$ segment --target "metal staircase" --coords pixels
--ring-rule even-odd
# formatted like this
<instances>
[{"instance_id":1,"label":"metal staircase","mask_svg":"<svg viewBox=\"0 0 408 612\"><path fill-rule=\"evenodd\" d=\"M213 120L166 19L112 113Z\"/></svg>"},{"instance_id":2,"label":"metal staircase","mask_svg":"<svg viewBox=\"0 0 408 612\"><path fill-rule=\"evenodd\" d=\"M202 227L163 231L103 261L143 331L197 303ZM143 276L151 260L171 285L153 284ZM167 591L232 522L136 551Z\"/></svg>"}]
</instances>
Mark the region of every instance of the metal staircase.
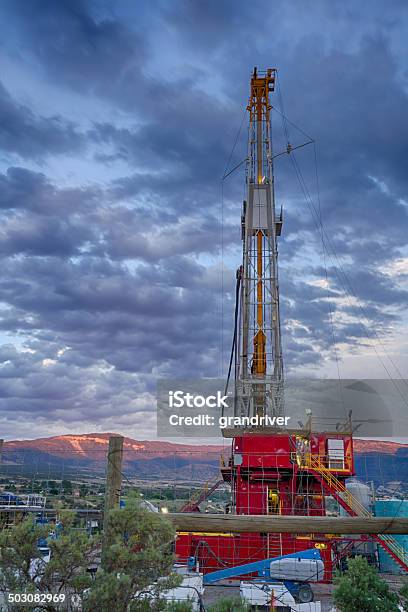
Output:
<instances>
[{"instance_id":1,"label":"metal staircase","mask_svg":"<svg viewBox=\"0 0 408 612\"><path fill-rule=\"evenodd\" d=\"M200 504L208 498L224 481L217 476L213 481L206 482L203 488L198 490L193 494L188 502L184 504L180 511L183 512L194 512L199 511Z\"/></svg>"},{"instance_id":2,"label":"metal staircase","mask_svg":"<svg viewBox=\"0 0 408 612\"><path fill-rule=\"evenodd\" d=\"M371 513L354 497L341 481L339 481L329 469L323 465L319 457L314 455L305 457L305 463L301 466L314 473L326 491L336 499L346 512L352 516L371 517ZM391 535L379 534L370 534L373 539L378 542L381 546L393 559L397 563L408 573L408 553Z\"/></svg>"}]
</instances>

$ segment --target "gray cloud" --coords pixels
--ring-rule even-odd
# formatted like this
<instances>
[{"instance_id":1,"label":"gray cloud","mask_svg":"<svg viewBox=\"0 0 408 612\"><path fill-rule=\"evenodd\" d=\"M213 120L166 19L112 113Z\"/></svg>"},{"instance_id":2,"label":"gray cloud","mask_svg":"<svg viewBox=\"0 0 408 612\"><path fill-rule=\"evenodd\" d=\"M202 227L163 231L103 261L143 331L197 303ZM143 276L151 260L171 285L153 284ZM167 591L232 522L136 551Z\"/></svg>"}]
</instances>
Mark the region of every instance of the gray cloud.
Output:
<instances>
[{"instance_id":1,"label":"gray cloud","mask_svg":"<svg viewBox=\"0 0 408 612\"><path fill-rule=\"evenodd\" d=\"M38 116L29 108L13 100L9 93L0 81L0 149L7 153L15 153L25 159L40 159L49 154L76 153L84 146L85 140L72 123L58 115L49 117Z\"/></svg>"},{"instance_id":2,"label":"gray cloud","mask_svg":"<svg viewBox=\"0 0 408 612\"><path fill-rule=\"evenodd\" d=\"M320 367L334 357L333 339L357 352L375 328L384 336L401 323L408 292L382 268L404 255L408 228L406 159L408 144L405 43L401 32L408 15L405 4L397 2L385 10L381 2L372 2L369 9L351 2L317 2L306 11L303 3L273 3L161 2L156 8L128 3L109 9L101 2L35 0L24 5L6 2L2 8L11 27L3 44L10 60L29 68L40 89L44 81L60 88L66 100L83 107L85 128L78 129L57 107L53 117L20 104L12 89L0 91L1 139L4 154L35 162L29 167L4 167L0 179L1 331L17 344L0 348L0 409L40 423L44 415L70 425L91 421L104 427L114 413L119 423L143 423L150 409L156 375L219 375L222 360L226 365L231 338L235 266L240 263L239 219L243 190L242 171L231 176L224 186L222 207L220 181L241 119L252 66L278 65L286 115L317 140L322 209L314 208L324 219L327 271L323 265L319 230L304 197L289 156L275 162L277 203L284 206L284 234L280 243L282 304L286 369ZM52 167L37 167L35 161L86 151L93 178L71 179L70 162L61 162L59 176L52 176ZM314 153L311 146L295 154L311 194L315 195ZM276 152L286 147L279 113L273 113ZM245 158L245 123L229 167ZM363 304L365 317L343 291L349 283ZM289 124L291 144L301 144L306 137ZM96 118L88 111L94 103L104 108ZM226 265L221 297L221 251ZM329 290L321 285L327 274ZM280 108L278 92L272 100Z\"/></svg>"},{"instance_id":3,"label":"gray cloud","mask_svg":"<svg viewBox=\"0 0 408 612\"><path fill-rule=\"evenodd\" d=\"M45 66L51 77L60 83L81 91L98 95L115 95L120 84L130 90L135 83L135 78L146 56L143 39L135 34L126 24L110 18L90 15L88 3L77 0L65 0L55 3L50 0L35 0L24 7L8 4L7 17L17 23L19 31L31 53L40 66ZM135 89L132 96L136 95Z\"/></svg>"}]
</instances>

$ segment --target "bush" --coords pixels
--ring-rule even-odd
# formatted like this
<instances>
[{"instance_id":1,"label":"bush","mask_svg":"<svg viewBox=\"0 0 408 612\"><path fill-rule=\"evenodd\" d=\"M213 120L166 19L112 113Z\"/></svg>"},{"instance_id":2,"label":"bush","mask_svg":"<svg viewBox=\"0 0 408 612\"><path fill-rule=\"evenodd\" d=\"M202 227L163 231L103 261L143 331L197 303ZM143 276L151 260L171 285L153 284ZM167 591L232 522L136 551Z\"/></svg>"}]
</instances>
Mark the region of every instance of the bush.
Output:
<instances>
[{"instance_id":1,"label":"bush","mask_svg":"<svg viewBox=\"0 0 408 612\"><path fill-rule=\"evenodd\" d=\"M336 586L333 593L335 605L340 612L399 612L398 601L398 597L395 593L391 592L388 585L379 575L376 569L369 565L365 559L361 557L357 557L348 560L348 567L344 574L337 573L334 582Z\"/></svg>"},{"instance_id":2,"label":"bush","mask_svg":"<svg viewBox=\"0 0 408 612\"><path fill-rule=\"evenodd\" d=\"M152 612L152 608L156 612L192 612L192 607L191 603L187 602L167 602L162 599L155 602L155 607L153 608L151 602L147 600L143 601L135 602L137 607L137 612Z\"/></svg>"},{"instance_id":3,"label":"bush","mask_svg":"<svg viewBox=\"0 0 408 612\"><path fill-rule=\"evenodd\" d=\"M400 602L404 609L408 611L408 581L406 580L403 585L399 592L400 598Z\"/></svg>"},{"instance_id":4,"label":"bush","mask_svg":"<svg viewBox=\"0 0 408 612\"><path fill-rule=\"evenodd\" d=\"M72 529L73 515L67 512L61 517L62 529L57 539L49 539L50 525L37 525L32 518L26 519L12 528L0 532L0 592L5 598L9 592L20 593L33 593L52 594L63 592L81 596L83 591L91 586L92 582L87 569L88 565L92 564L97 556L100 546L98 538L94 537L90 538L84 532ZM38 543L42 540L46 540L51 551L51 560L47 563L43 560L39 552ZM50 612L56 610L57 606L50 604L36 606L36 609L46 610ZM5 604L1 611L20 609L13 604L9 606Z\"/></svg>"},{"instance_id":5,"label":"bush","mask_svg":"<svg viewBox=\"0 0 408 612\"><path fill-rule=\"evenodd\" d=\"M166 607L164 612L191 612L192 610L192 604L188 602L171 602L173 603L168 603Z\"/></svg>"},{"instance_id":6,"label":"bush","mask_svg":"<svg viewBox=\"0 0 408 612\"><path fill-rule=\"evenodd\" d=\"M224 598L220 599L215 603L208 607L208 612L249 612L250 606L246 604L242 601L240 597L233 597L231 598Z\"/></svg>"},{"instance_id":7,"label":"bush","mask_svg":"<svg viewBox=\"0 0 408 612\"><path fill-rule=\"evenodd\" d=\"M172 550L175 533L173 526L163 515L147 511L142 506L137 498L129 496L125 508L112 510L109 515L106 531L103 536L104 542L101 567L96 574L96 578L84 599L83 606L84 612L93 612L97 610L106 610L110 612L137 611L147 609L142 594L149 593L149 610L161 611L166 609L162 595L166 591L179 585L183 578L173 573L174 556Z\"/></svg>"}]
</instances>

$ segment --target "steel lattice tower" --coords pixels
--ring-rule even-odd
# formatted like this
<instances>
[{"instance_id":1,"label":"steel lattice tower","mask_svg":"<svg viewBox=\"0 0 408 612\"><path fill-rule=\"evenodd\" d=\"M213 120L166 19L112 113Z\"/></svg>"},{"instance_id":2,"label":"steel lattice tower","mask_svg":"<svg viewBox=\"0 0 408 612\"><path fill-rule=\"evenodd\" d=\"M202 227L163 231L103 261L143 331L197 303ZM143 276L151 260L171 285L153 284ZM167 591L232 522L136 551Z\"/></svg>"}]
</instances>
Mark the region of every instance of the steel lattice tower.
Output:
<instances>
[{"instance_id":1,"label":"steel lattice tower","mask_svg":"<svg viewBox=\"0 0 408 612\"><path fill-rule=\"evenodd\" d=\"M243 203L242 226L243 252L243 265L240 269L241 283L236 379L236 414L242 416L279 415L283 413L283 368L281 340L279 297L277 236L282 232L282 212L277 216L275 206L273 163L269 93L275 91L276 69L269 69L264 73L259 73L255 67L252 75L250 97L247 109L249 113L248 152L246 177L247 189L247 200Z\"/></svg>"}]
</instances>

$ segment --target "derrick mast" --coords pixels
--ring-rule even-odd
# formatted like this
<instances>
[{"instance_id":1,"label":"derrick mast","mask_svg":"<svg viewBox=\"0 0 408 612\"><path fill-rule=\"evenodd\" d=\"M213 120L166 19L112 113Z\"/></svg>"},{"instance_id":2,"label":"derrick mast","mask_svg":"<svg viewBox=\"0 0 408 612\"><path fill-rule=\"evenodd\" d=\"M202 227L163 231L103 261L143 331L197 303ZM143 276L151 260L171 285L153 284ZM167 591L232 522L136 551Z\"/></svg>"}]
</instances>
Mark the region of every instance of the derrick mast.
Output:
<instances>
[{"instance_id":1,"label":"derrick mast","mask_svg":"<svg viewBox=\"0 0 408 612\"><path fill-rule=\"evenodd\" d=\"M243 261L238 271L239 309L233 346L235 350L235 396L234 411L236 416L274 416L283 413L283 372L279 304L278 259L277 239L282 230L282 213L276 214L269 95L274 92L277 73L274 68L260 73L256 69L252 72L249 105L249 129L246 177L246 200L243 206L242 223ZM221 476L231 486L231 499L225 510L236 515L265 515L326 516L326 496L332 496L350 516L370 516L346 488L346 479L354 475L353 430L351 420L333 427L332 419L315 425L310 414L306 425L293 429L239 425L223 430L223 437L231 439L231 455L221 458ZM314 547L320 550L325 566L325 580L331 580L333 569L348 550L348 544L334 534L261 533L218 533L180 532L176 542L176 552L181 560L195 558L204 573L283 555L296 553ZM375 539L399 565L408 571L407 555L391 537L374 535ZM207 498L202 496L184 508L198 510L200 500ZM219 485L219 480L207 490L212 492ZM287 153L292 152L288 143Z\"/></svg>"},{"instance_id":2,"label":"derrick mast","mask_svg":"<svg viewBox=\"0 0 408 612\"><path fill-rule=\"evenodd\" d=\"M246 175L247 198L243 205L242 221L243 265L239 271L241 278L240 309L236 377L236 395L235 414L241 416L280 415L283 411L283 371L279 305L278 260L277 237L282 231L282 212L276 216L273 165L269 94L275 90L276 68L260 73L255 67L251 79L249 103L247 109L249 113L248 152Z\"/></svg>"}]
</instances>

